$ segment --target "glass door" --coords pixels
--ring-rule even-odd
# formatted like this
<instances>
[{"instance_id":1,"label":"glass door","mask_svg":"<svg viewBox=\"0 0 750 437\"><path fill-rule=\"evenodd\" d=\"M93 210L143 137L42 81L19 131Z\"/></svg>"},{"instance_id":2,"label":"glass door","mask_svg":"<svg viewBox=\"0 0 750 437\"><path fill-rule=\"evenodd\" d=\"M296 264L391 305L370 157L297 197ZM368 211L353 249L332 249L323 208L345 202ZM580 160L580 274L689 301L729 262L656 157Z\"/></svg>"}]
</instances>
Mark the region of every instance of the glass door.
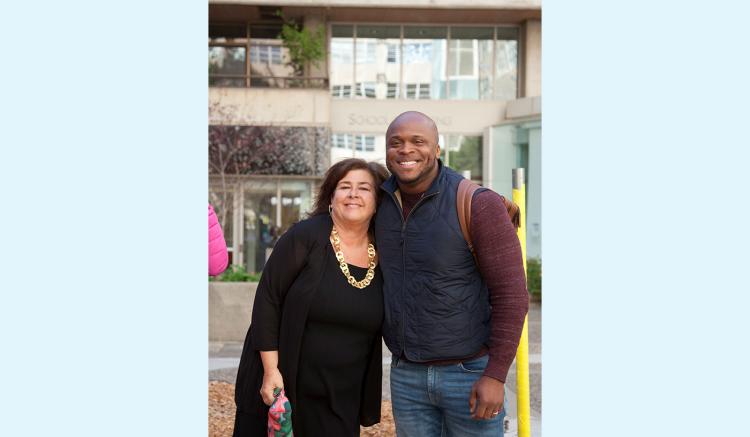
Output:
<instances>
[{"instance_id":1,"label":"glass door","mask_svg":"<svg viewBox=\"0 0 750 437\"><path fill-rule=\"evenodd\" d=\"M267 252L273 245L277 237L276 214L276 207L277 185L276 181L258 180L245 182L243 189L243 241L242 248L243 258L242 263L248 272L260 272L264 266Z\"/></svg>"}]
</instances>

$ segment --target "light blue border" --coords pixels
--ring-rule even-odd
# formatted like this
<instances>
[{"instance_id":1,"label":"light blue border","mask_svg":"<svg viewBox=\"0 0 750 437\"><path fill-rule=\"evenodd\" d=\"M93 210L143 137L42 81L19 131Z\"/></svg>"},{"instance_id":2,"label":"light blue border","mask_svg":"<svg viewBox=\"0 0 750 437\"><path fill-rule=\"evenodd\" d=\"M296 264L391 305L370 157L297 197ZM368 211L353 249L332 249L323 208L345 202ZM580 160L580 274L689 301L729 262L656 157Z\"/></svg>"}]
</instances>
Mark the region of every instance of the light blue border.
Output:
<instances>
[{"instance_id":1,"label":"light blue border","mask_svg":"<svg viewBox=\"0 0 750 437\"><path fill-rule=\"evenodd\" d=\"M747 136L748 68L746 42L750 40L747 23L748 7L736 2L565 2L544 2L543 43L543 244L544 258L543 361L543 433L548 436L736 436L749 434L746 426L748 381L747 337L750 302L746 278L750 217L746 205L750 159Z\"/></svg>"},{"instance_id":2,"label":"light blue border","mask_svg":"<svg viewBox=\"0 0 750 437\"><path fill-rule=\"evenodd\" d=\"M2 90L2 217L2 276L0 310L0 332L3 356L0 372L0 434L7 436L34 435L65 436L205 436L207 432L207 285L206 281L207 123L207 78L205 52L208 7L205 1L125 2L66 1L62 2L14 2L1 8L3 49Z\"/></svg>"},{"instance_id":3,"label":"light blue border","mask_svg":"<svg viewBox=\"0 0 750 437\"><path fill-rule=\"evenodd\" d=\"M3 435L203 436L206 432L207 308L205 275L206 139L206 82L205 53L207 10L205 2L131 2L123 3L71 2L16 2L3 8L2 137L2 298L0 312ZM748 9L736 3L613 2L545 2L543 32L543 212L544 216L543 429L545 436L744 435L748 385L746 252L750 219L746 206L748 147L746 136L749 68L745 59Z\"/></svg>"}]
</instances>

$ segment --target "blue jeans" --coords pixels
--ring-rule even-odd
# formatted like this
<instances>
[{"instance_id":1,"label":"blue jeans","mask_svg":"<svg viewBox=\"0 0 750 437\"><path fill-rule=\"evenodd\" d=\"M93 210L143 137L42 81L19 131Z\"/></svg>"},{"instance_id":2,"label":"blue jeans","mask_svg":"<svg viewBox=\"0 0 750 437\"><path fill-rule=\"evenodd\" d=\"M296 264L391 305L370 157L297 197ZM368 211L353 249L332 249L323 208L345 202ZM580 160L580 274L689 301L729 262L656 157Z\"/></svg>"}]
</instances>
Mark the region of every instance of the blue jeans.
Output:
<instances>
[{"instance_id":1,"label":"blue jeans","mask_svg":"<svg viewBox=\"0 0 750 437\"><path fill-rule=\"evenodd\" d=\"M504 406L499 415L487 420L479 420L471 418L469 403L472 386L482 375L489 358L485 356L453 365L437 366L430 366L408 362L392 357L390 383L394 419L398 437L458 437L462 436L493 437L503 437Z\"/></svg>"}]
</instances>

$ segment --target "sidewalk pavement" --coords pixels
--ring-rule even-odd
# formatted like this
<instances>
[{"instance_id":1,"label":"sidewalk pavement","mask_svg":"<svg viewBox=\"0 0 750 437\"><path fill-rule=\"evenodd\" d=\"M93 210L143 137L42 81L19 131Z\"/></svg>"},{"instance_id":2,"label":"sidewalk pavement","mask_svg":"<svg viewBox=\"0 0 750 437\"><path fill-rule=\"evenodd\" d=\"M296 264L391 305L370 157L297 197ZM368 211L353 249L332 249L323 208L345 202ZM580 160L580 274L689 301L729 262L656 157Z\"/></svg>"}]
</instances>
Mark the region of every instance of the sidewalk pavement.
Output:
<instances>
[{"instance_id":1,"label":"sidewalk pavement","mask_svg":"<svg viewBox=\"0 0 750 437\"><path fill-rule=\"evenodd\" d=\"M531 419L531 437L541 437L541 303L532 302L529 311L529 368ZM209 342L209 381L215 380L228 382L234 384L238 365L242 350L242 342ZM516 366L515 361L510 368L506 382L506 417L507 425L505 437L517 437L517 405ZM390 400L390 351L383 344L383 400Z\"/></svg>"}]
</instances>

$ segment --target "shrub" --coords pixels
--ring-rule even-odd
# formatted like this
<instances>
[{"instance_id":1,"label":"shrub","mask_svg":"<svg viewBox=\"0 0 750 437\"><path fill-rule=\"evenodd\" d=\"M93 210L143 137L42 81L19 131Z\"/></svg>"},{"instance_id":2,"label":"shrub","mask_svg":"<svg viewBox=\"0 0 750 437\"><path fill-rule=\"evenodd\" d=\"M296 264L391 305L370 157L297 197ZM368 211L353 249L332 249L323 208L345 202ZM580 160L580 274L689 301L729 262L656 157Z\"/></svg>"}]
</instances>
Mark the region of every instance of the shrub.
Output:
<instances>
[{"instance_id":1,"label":"shrub","mask_svg":"<svg viewBox=\"0 0 750 437\"><path fill-rule=\"evenodd\" d=\"M209 281L228 282L257 282L260 277L260 273L249 273L245 270L244 266L238 265L232 265L220 275L214 278L209 277Z\"/></svg>"},{"instance_id":2,"label":"shrub","mask_svg":"<svg viewBox=\"0 0 750 437\"><path fill-rule=\"evenodd\" d=\"M527 287L530 294L536 298L541 299L542 291L542 268L540 259L531 258L527 260Z\"/></svg>"}]
</instances>

